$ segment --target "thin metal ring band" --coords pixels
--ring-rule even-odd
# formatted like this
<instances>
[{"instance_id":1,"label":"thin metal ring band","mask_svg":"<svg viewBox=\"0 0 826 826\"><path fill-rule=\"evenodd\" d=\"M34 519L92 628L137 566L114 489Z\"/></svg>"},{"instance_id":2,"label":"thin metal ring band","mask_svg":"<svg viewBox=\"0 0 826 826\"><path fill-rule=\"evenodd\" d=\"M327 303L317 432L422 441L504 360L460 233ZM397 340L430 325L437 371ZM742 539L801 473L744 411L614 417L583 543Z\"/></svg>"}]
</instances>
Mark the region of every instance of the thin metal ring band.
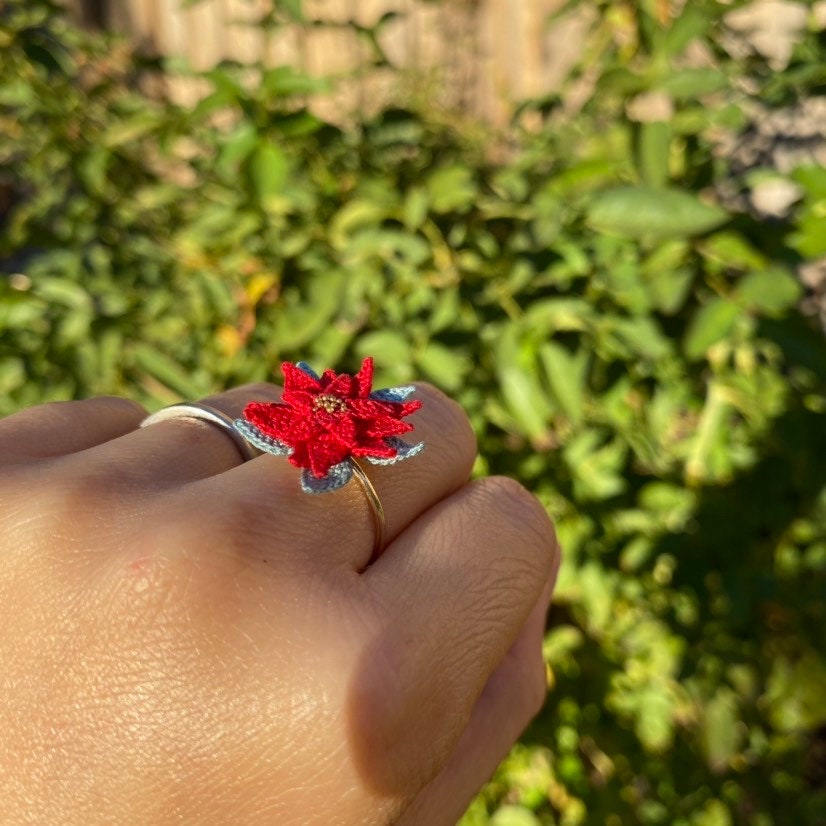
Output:
<instances>
[{"instance_id":1,"label":"thin metal ring band","mask_svg":"<svg viewBox=\"0 0 826 826\"><path fill-rule=\"evenodd\" d=\"M140 427L145 427L159 422L180 419L193 419L205 421L218 427L232 439L245 462L258 456L261 452L245 440L234 427L232 418L221 411L204 404L192 402L175 404L162 409L149 416L140 423Z\"/></svg>"},{"instance_id":2,"label":"thin metal ring band","mask_svg":"<svg viewBox=\"0 0 826 826\"><path fill-rule=\"evenodd\" d=\"M371 481L359 463L351 457L350 461L352 465L354 475L360 483L369 504L373 517L375 538L373 550L368 564L376 560L385 548L386 538L386 524L384 508L378 495Z\"/></svg>"}]
</instances>

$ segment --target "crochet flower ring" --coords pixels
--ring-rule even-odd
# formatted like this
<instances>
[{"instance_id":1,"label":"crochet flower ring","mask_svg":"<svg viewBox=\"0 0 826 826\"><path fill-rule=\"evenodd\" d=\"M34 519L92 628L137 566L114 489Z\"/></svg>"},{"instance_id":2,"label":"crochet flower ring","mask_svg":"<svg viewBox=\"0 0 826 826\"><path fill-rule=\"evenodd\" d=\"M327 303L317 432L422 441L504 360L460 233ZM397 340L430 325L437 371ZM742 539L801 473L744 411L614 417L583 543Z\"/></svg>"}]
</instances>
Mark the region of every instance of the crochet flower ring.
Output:
<instances>
[{"instance_id":1,"label":"crochet flower ring","mask_svg":"<svg viewBox=\"0 0 826 826\"><path fill-rule=\"evenodd\" d=\"M373 359L368 357L355 375L326 370L320 377L304 362L282 364L284 386L281 403L250 402L245 408L242 417L235 420L234 427L248 442L262 451L280 456L287 456L291 464L302 469L301 485L304 492L316 494L334 490L346 484L358 470L354 460L361 458L376 465L392 464L416 455L424 448L424 442L411 444L398 437L414 429L412 424L402 420L422 406L420 401L406 401L416 388L410 385L372 391Z\"/></svg>"}]
</instances>

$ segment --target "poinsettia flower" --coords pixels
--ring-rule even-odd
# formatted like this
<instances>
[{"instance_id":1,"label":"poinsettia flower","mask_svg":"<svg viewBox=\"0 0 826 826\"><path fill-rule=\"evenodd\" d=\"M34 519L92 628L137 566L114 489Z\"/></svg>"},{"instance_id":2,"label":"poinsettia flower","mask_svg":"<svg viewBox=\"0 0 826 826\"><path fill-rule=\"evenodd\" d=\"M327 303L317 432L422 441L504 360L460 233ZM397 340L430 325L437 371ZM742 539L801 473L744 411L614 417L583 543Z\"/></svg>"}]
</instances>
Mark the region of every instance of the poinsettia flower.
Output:
<instances>
[{"instance_id":1,"label":"poinsettia flower","mask_svg":"<svg viewBox=\"0 0 826 826\"><path fill-rule=\"evenodd\" d=\"M251 444L268 453L288 457L291 464L302 469L301 484L306 493L319 493L337 489L352 478L353 459L362 458L374 464L391 464L415 455L423 449L425 443L410 444L398 437L414 428L404 418L420 408L421 401L406 401L416 388L411 385L372 391L373 359L368 357L355 375L326 370L320 377L304 362L282 364L284 387L280 403L252 402L245 407L242 417L235 421L235 427Z\"/></svg>"}]
</instances>

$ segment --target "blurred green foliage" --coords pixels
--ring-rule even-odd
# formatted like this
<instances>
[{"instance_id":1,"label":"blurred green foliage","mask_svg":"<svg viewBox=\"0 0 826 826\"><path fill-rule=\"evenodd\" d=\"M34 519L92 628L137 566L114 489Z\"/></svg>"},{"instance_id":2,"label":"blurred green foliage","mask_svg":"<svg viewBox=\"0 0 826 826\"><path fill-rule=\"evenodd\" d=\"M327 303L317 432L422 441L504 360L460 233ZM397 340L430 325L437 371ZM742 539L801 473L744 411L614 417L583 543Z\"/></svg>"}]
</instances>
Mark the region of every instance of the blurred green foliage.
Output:
<instances>
[{"instance_id":1,"label":"blurred green foliage","mask_svg":"<svg viewBox=\"0 0 826 826\"><path fill-rule=\"evenodd\" d=\"M797 39L789 65L779 73L756 53L735 62L721 46L728 3L598 2L580 66L560 92L521 104L506 134L454 128L445 114L400 105L335 126L317 117L308 102L331 87L292 68L223 64L203 74L204 96L194 107L178 106L163 93L163 65L109 36L78 32L50 0L29 0L0 9L0 413L47 400L120 392L154 407L240 382L273 378L280 360L304 358L319 367L355 368L364 354L374 354L383 385L425 377L459 399L473 420L482 447L478 471L513 474L537 493L557 520L566 555L545 646L550 687L546 708L467 813L464 824L676 824L680 826L814 826L826 821L826 634L826 343L821 329L797 310L802 291L795 269L826 251L826 170L804 164L791 175L803 195L785 219L764 220L720 204L719 185L747 187L717 148L718 135L747 128L751 101L780 107L826 91L824 34L812 23ZM261 25L281 26L301 19L300 1L276 5Z\"/></svg>"}]
</instances>

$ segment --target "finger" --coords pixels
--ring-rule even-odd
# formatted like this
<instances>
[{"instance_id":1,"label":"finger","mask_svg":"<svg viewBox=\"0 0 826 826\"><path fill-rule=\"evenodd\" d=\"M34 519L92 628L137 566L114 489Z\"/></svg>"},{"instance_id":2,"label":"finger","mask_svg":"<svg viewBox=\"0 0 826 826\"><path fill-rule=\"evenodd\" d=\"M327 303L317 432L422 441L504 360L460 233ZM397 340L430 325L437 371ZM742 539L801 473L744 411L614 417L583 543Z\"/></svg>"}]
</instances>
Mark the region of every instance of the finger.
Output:
<instances>
[{"instance_id":1,"label":"finger","mask_svg":"<svg viewBox=\"0 0 826 826\"><path fill-rule=\"evenodd\" d=\"M108 443L86 454L84 472L94 475L116 468L128 469L129 479L134 483L144 480L153 484L159 492L171 486L217 474L241 464L243 459L233 439L217 425L196 418L181 417L135 429L116 441ZM234 419L239 416L245 405L252 397L276 401L281 391L274 385L262 383L243 386L203 399L202 403L222 412Z\"/></svg>"},{"instance_id":2,"label":"finger","mask_svg":"<svg viewBox=\"0 0 826 826\"><path fill-rule=\"evenodd\" d=\"M108 442L134 430L146 415L146 411L136 402L116 397L97 397L89 400L46 403L17 413L0 420L0 463L10 463L59 456L84 450Z\"/></svg>"},{"instance_id":3,"label":"finger","mask_svg":"<svg viewBox=\"0 0 826 826\"><path fill-rule=\"evenodd\" d=\"M519 635L488 681L475 705L468 725L442 771L425 787L399 821L399 826L415 826L422 823L431 826L451 826L458 821L472 800L508 753L517 739L541 708L547 696L546 669L542 653L548 606L558 571L558 557L546 586Z\"/></svg>"},{"instance_id":4,"label":"finger","mask_svg":"<svg viewBox=\"0 0 826 826\"><path fill-rule=\"evenodd\" d=\"M501 477L473 482L420 517L363 576L364 584L387 612L385 631L374 643L367 657L382 667L365 665L364 673L353 692L353 717L363 721L362 754L366 771L381 777L388 790L394 790L409 770L410 754L386 755L387 743L407 743L424 767L436 758L443 765L466 724L470 710L493 672L518 635L549 578L559 554L551 522L536 499L517 483ZM387 672L393 673L395 692L386 691Z\"/></svg>"},{"instance_id":5,"label":"finger","mask_svg":"<svg viewBox=\"0 0 826 826\"><path fill-rule=\"evenodd\" d=\"M375 532L370 506L359 483L355 479L338 490L314 496L301 492L299 470L280 457L265 455L220 475L196 483L179 492L178 513L187 513L218 528L231 524L235 536L255 548L265 541L270 552L277 552L276 544L293 554L313 554L324 566L339 562L360 571L372 555ZM387 467L364 465L381 500L386 517L388 542L402 532L416 517L466 482L476 454L475 437L463 409L434 387L422 383L414 396L422 401L422 408L409 418L414 427L413 439L425 441L426 448L413 458Z\"/></svg>"}]
</instances>

